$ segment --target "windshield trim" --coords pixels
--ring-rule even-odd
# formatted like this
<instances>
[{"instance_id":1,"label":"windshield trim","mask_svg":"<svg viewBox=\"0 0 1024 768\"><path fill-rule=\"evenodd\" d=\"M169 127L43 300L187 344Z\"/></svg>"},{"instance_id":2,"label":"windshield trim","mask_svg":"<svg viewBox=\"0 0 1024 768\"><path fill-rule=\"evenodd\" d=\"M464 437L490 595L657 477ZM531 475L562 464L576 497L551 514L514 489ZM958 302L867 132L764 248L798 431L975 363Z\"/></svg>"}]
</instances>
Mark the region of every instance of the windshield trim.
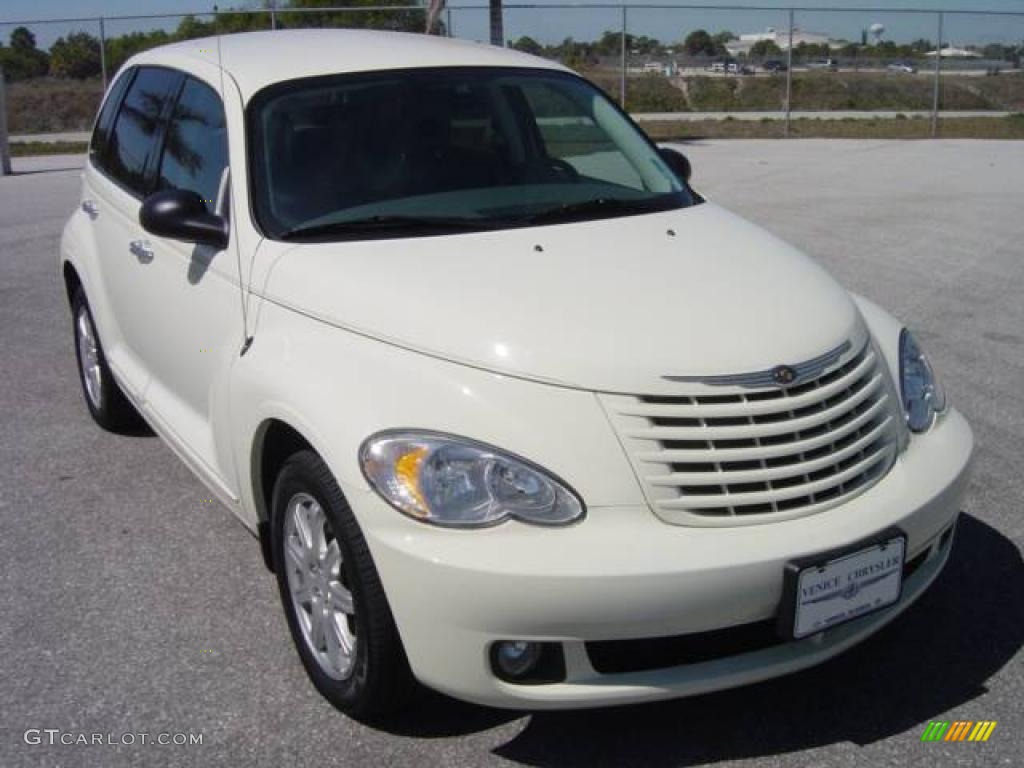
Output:
<instances>
[{"instance_id":1,"label":"windshield trim","mask_svg":"<svg viewBox=\"0 0 1024 768\"><path fill-rule=\"evenodd\" d=\"M339 234L307 239L288 239L285 232L271 232L260 216L258 202L265 191L260 188L261 180L257 171L260 165L257 155L259 151L259 110L271 99L304 89L337 83L353 83L386 75L399 75L433 71L456 72L481 72L550 78L560 78L581 82L601 95L607 102L638 134L643 142L655 153L659 152L658 146L629 114L599 85L571 71L544 67L506 66L475 66L443 65L430 67L409 67L318 75L279 81L262 88L246 103L244 119L246 156L248 166L247 181L250 219L261 237L276 242L295 244L309 242L343 242L447 236L550 226L644 215L691 207L704 202L703 198L693 190L687 179L677 177L681 187L680 191L659 196L674 199L655 204L645 211L605 211L576 216L560 221L530 221L526 218L488 225L482 220L480 228L458 227L448 232L437 228L423 228L427 231L416 231L411 228L392 230L369 231L353 236Z\"/></svg>"}]
</instances>

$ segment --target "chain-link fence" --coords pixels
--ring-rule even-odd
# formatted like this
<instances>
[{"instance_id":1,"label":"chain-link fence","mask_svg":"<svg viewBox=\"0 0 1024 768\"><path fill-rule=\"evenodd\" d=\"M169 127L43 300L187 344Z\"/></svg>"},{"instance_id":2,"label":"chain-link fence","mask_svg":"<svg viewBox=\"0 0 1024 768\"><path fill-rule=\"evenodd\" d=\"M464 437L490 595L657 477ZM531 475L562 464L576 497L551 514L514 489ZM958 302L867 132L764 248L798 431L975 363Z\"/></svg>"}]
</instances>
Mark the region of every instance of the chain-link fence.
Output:
<instances>
[{"instance_id":1,"label":"chain-link fence","mask_svg":"<svg viewBox=\"0 0 1024 768\"><path fill-rule=\"evenodd\" d=\"M501 38L511 47L562 62L598 84L644 122L656 137L667 137L703 124L718 123L717 135L780 135L801 134L799 126L813 120L819 135L829 135L828 125L856 121L903 120L900 136L935 136L944 118L992 117L1024 112L1024 12L930 11L850 8L756 7L669 4L578 4L552 3L505 3ZM357 27L424 32L427 18L427 5L355 5L326 8L292 7L299 3L276 2L276 7L173 16L140 15L115 17L0 21L0 63L7 81L7 124L12 134L87 130L105 85L125 60L138 51L176 40L245 31L325 27ZM449 5L440 14L435 33L479 41L490 40L494 18L489 3Z\"/></svg>"}]
</instances>

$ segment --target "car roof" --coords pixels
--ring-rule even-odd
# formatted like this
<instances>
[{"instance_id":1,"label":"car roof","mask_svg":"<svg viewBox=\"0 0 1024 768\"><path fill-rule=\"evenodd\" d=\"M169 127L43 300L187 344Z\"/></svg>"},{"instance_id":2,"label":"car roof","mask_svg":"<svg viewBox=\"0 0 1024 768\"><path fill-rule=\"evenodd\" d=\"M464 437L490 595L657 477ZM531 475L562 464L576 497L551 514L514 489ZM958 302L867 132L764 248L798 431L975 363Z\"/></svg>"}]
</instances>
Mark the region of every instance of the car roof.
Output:
<instances>
[{"instance_id":1,"label":"car roof","mask_svg":"<svg viewBox=\"0 0 1024 768\"><path fill-rule=\"evenodd\" d=\"M219 38L211 37L184 41L151 49L130 59L127 65L161 65L186 70L203 70L220 65L226 74L235 79L246 102L257 92L270 84L309 76L409 68L467 66L540 68L569 71L559 64L513 50L474 42L422 34L343 29L313 29L250 32L225 35Z\"/></svg>"}]
</instances>

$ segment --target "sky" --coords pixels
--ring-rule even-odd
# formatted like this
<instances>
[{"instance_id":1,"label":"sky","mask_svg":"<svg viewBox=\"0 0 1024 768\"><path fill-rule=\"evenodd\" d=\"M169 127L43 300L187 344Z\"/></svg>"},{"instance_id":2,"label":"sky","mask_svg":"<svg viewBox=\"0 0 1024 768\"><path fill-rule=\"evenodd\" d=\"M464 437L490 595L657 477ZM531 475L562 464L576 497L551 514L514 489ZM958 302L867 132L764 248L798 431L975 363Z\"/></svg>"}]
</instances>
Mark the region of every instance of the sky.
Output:
<instances>
[{"instance_id":1,"label":"sky","mask_svg":"<svg viewBox=\"0 0 1024 768\"><path fill-rule=\"evenodd\" d=\"M937 37L936 15L860 10L852 12L827 11L831 8L991 11L1020 12L1019 17L946 14L944 40L955 45L996 42L1024 43L1024 0L833 0L793 0L794 4L821 10L797 11L795 25L804 30L857 41L862 31L877 22L885 26L882 38L905 42L921 37L933 40ZM5 44L15 21L142 14L177 14L210 12L214 3L197 0L0 0L0 38ZM735 33L763 31L767 27L786 28L786 11L726 11L694 9L647 9L635 7L628 10L628 29L631 33L655 37L665 42L681 40L689 31L701 27L713 32L727 29ZM557 42L570 36L580 41L598 38L604 30L621 28L622 14L619 7L605 9L585 8L519 9L508 7L505 13L506 38L511 39L528 34L543 43ZM456 5L486 5L486 0L453 0L452 25L456 36L479 40L487 38L487 11L483 8L457 10ZM98 34L96 22L86 23L29 24L41 47L48 48L57 37L79 28ZM176 26L176 18L107 21L107 34ZM731 6L785 6L785 0L723 0ZM262 4L256 0L220 0L221 7L257 7ZM672 0L625 0L626 7L656 3L668 4ZM532 5L566 4L566 0L526 0ZM696 0L685 0L690 4L711 4ZM508 6L514 6L516 0L504 0Z\"/></svg>"}]
</instances>

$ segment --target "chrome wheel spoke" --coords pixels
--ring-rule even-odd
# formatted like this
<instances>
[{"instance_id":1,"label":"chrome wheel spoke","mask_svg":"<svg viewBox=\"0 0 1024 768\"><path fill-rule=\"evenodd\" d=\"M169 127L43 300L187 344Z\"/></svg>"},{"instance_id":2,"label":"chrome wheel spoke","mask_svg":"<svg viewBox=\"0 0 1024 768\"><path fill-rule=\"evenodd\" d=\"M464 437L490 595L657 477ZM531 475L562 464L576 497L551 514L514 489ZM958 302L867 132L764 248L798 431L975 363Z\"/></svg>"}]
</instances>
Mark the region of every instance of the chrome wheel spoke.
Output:
<instances>
[{"instance_id":1,"label":"chrome wheel spoke","mask_svg":"<svg viewBox=\"0 0 1024 768\"><path fill-rule=\"evenodd\" d=\"M300 541L303 548L308 554L312 549L312 545L313 533L309 524L308 509L306 505L300 503L295 506L292 514L295 526L295 531Z\"/></svg>"},{"instance_id":2,"label":"chrome wheel spoke","mask_svg":"<svg viewBox=\"0 0 1024 768\"><path fill-rule=\"evenodd\" d=\"M285 544L285 556L289 566L293 569L306 575L309 567L308 551L301 542L298 537L289 537Z\"/></svg>"},{"instance_id":3,"label":"chrome wheel spoke","mask_svg":"<svg viewBox=\"0 0 1024 768\"><path fill-rule=\"evenodd\" d=\"M311 582L307 574L301 571L297 572L290 572L288 577L289 585L293 599L301 608L311 603L313 595Z\"/></svg>"},{"instance_id":4,"label":"chrome wheel spoke","mask_svg":"<svg viewBox=\"0 0 1024 768\"><path fill-rule=\"evenodd\" d=\"M326 518L322 508L315 501L311 501L307 509L307 522L310 533L310 547L313 558L317 560L321 559L326 551L327 547L325 530Z\"/></svg>"},{"instance_id":5,"label":"chrome wheel spoke","mask_svg":"<svg viewBox=\"0 0 1024 768\"><path fill-rule=\"evenodd\" d=\"M351 591L339 582L333 581L328 584L327 602L328 606L332 611L347 615L354 615L354 603Z\"/></svg>"},{"instance_id":6,"label":"chrome wheel spoke","mask_svg":"<svg viewBox=\"0 0 1024 768\"><path fill-rule=\"evenodd\" d=\"M326 622L325 633L325 640L326 646L325 651L330 665L339 671L342 671L346 662L346 650L343 645L336 622L333 619Z\"/></svg>"},{"instance_id":7,"label":"chrome wheel spoke","mask_svg":"<svg viewBox=\"0 0 1024 768\"><path fill-rule=\"evenodd\" d=\"M325 633L327 630L327 618L325 614L323 599L320 597L314 596L312 600L310 615L311 622L310 631L310 640L314 651L318 652L322 651L326 644Z\"/></svg>"},{"instance_id":8,"label":"chrome wheel spoke","mask_svg":"<svg viewBox=\"0 0 1024 768\"><path fill-rule=\"evenodd\" d=\"M327 546L322 562L322 568L329 579L338 580L341 574L342 555L336 538Z\"/></svg>"}]
</instances>

